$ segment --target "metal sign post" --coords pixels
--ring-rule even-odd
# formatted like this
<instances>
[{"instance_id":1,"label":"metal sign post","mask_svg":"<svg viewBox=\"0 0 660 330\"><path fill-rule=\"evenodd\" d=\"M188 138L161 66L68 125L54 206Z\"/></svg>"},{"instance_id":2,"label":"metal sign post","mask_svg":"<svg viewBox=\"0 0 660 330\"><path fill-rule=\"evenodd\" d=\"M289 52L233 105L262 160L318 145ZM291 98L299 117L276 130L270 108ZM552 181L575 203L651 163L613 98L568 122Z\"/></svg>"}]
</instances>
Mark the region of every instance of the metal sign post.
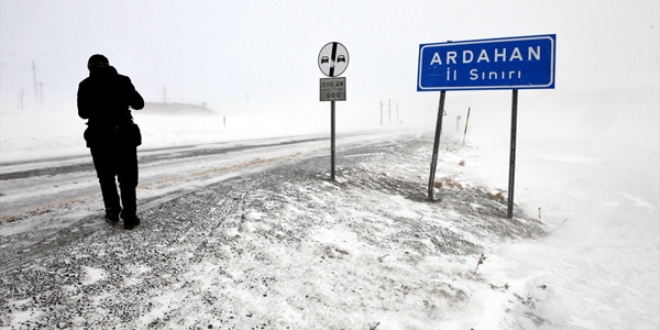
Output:
<instances>
[{"instance_id":1,"label":"metal sign post","mask_svg":"<svg viewBox=\"0 0 660 330\"><path fill-rule=\"evenodd\" d=\"M512 108L511 129L510 152L509 175L508 196L507 213L507 217L511 219L513 215L514 199L515 175L516 146L517 134L517 108L518 90L513 88L512 97Z\"/></svg>"},{"instance_id":2,"label":"metal sign post","mask_svg":"<svg viewBox=\"0 0 660 330\"><path fill-rule=\"evenodd\" d=\"M336 78L344 72L348 65L349 61L349 57L347 49L340 43L336 42L330 42L323 47L320 52L318 58L318 64L321 71L330 78L320 78L320 101L331 101L331 181L335 181L335 101L346 101L346 77Z\"/></svg>"},{"instance_id":3,"label":"metal sign post","mask_svg":"<svg viewBox=\"0 0 660 330\"><path fill-rule=\"evenodd\" d=\"M335 181L335 101L331 101L331 181Z\"/></svg>"},{"instance_id":4,"label":"metal sign post","mask_svg":"<svg viewBox=\"0 0 660 330\"><path fill-rule=\"evenodd\" d=\"M441 91L438 111L438 115L435 134L433 152L431 166L430 179L429 177L428 195L429 201L434 201L434 183L437 164L438 153L442 127L442 122L444 115L445 91Z\"/></svg>"},{"instance_id":5,"label":"metal sign post","mask_svg":"<svg viewBox=\"0 0 660 330\"><path fill-rule=\"evenodd\" d=\"M507 217L513 217L514 198L516 143L517 119L517 101L518 89L552 89L555 85L555 54L556 34L513 37L427 44L420 44L419 49L417 91L441 91L441 107L444 107L444 93L450 90L474 90L507 89L513 90L511 138ZM429 200L433 200L433 187L441 122L439 113L432 162L432 168L429 184ZM468 109L463 144L465 144L470 109Z\"/></svg>"}]
</instances>

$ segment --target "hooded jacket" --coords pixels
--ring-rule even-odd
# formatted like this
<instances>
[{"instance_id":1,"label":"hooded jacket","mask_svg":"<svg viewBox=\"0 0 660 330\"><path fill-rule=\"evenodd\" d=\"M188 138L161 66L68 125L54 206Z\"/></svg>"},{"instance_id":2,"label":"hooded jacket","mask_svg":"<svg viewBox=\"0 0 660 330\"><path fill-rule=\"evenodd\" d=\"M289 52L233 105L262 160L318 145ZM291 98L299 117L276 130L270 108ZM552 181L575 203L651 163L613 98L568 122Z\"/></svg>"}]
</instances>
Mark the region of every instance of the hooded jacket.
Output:
<instances>
[{"instance_id":1,"label":"hooded jacket","mask_svg":"<svg viewBox=\"0 0 660 330\"><path fill-rule=\"evenodd\" d=\"M130 79L127 76L119 75L114 67L109 66L95 68L90 71L90 76L82 81L79 85L77 100L78 113L81 118L88 119L88 125L91 127L99 125L106 126L115 126L132 123L133 118L130 112L129 105L132 109L139 110L144 107L144 101L140 94L136 91Z\"/></svg>"},{"instance_id":2,"label":"hooded jacket","mask_svg":"<svg viewBox=\"0 0 660 330\"><path fill-rule=\"evenodd\" d=\"M115 68L110 66L96 67L90 70L90 76L82 81L79 85L77 100L78 113L81 118L88 119L88 127L84 135L88 148L115 145L119 143L125 143L135 146L141 145L141 135L138 127L134 123L129 107L138 110L144 108L144 100L136 90L128 77L118 74Z\"/></svg>"}]
</instances>

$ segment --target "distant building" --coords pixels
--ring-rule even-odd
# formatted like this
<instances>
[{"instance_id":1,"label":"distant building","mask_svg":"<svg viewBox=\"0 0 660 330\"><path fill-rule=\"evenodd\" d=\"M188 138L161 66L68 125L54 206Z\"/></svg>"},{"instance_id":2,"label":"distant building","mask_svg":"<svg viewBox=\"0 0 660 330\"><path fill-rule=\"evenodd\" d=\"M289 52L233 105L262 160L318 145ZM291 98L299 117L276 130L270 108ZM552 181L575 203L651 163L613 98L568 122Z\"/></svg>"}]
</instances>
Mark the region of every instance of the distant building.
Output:
<instances>
[{"instance_id":1,"label":"distant building","mask_svg":"<svg viewBox=\"0 0 660 330\"><path fill-rule=\"evenodd\" d=\"M176 103L158 102L145 102L145 106L143 112L141 111L144 114L176 115L200 115L207 116L216 115L217 113L211 109L207 108L205 103L199 104Z\"/></svg>"}]
</instances>

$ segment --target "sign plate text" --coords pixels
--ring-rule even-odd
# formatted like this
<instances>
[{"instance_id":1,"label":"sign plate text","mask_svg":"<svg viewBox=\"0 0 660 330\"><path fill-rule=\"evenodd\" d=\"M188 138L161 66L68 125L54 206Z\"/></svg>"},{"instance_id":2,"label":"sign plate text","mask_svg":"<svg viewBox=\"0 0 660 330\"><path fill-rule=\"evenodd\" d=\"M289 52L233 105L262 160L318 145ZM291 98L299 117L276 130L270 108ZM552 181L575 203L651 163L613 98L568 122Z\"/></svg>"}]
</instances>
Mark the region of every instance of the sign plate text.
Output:
<instances>
[{"instance_id":1,"label":"sign plate text","mask_svg":"<svg viewBox=\"0 0 660 330\"><path fill-rule=\"evenodd\" d=\"M429 44L420 44L419 55L417 85L417 91L466 90L489 89L535 89L554 88L555 82L555 53L556 35L526 36Z\"/></svg>"},{"instance_id":2,"label":"sign plate text","mask_svg":"<svg viewBox=\"0 0 660 330\"><path fill-rule=\"evenodd\" d=\"M320 78L320 101L346 101L346 77L339 77L337 78Z\"/></svg>"}]
</instances>

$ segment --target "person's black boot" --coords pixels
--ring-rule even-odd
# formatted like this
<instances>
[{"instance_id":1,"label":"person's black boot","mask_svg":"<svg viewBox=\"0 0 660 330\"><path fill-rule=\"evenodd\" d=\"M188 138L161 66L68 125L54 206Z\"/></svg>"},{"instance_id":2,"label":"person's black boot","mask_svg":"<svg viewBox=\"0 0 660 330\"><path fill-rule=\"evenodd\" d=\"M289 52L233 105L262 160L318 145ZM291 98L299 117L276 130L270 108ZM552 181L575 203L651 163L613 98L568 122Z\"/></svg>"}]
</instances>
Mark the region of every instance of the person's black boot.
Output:
<instances>
[{"instance_id":1,"label":"person's black boot","mask_svg":"<svg viewBox=\"0 0 660 330\"><path fill-rule=\"evenodd\" d=\"M119 220L120 212L122 211L121 208L117 209L118 208L107 208L105 212L105 218L104 216L105 221L111 224L115 224L120 221Z\"/></svg>"},{"instance_id":2,"label":"person's black boot","mask_svg":"<svg viewBox=\"0 0 660 330\"><path fill-rule=\"evenodd\" d=\"M132 230L140 224L140 219L134 214L125 214L125 212L122 212L121 217L123 219L124 223L124 228L128 230Z\"/></svg>"}]
</instances>

